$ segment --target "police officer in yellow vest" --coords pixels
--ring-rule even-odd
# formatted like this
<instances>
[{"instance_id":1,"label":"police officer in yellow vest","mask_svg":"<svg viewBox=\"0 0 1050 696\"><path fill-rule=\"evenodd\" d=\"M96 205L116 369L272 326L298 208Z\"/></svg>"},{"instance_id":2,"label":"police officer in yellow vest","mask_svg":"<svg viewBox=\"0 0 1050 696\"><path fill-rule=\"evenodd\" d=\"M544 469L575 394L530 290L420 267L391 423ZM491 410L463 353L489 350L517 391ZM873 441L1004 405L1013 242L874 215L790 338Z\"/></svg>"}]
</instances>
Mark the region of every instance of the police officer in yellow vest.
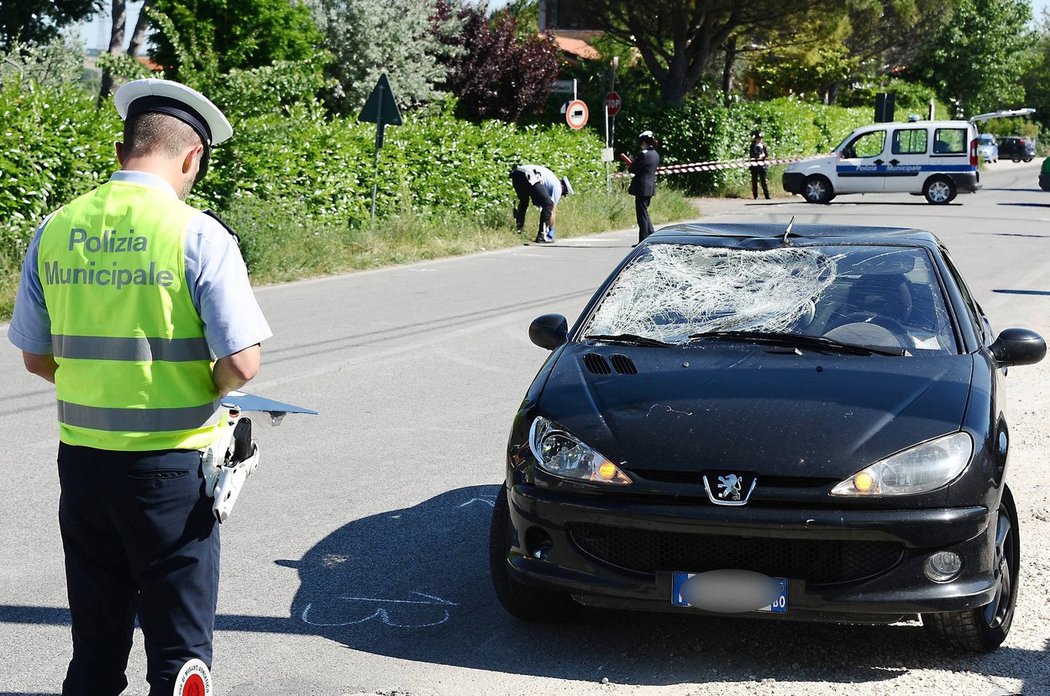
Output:
<instances>
[{"instance_id":1,"label":"police officer in yellow vest","mask_svg":"<svg viewBox=\"0 0 1050 696\"><path fill-rule=\"evenodd\" d=\"M58 468L61 490L59 517L72 622L73 651L62 692L64 696L114 696L123 691L136 616L143 631L151 696L171 696L179 670L193 658L210 666L219 569L219 534L201 474L201 451L215 439L222 422L221 396L251 380L260 366L260 342L272 335L253 294L235 237L221 221L182 202L206 170L211 147L232 137L232 127L219 109L200 93L170 81L151 79L127 83L114 95L117 109L124 122L123 142L116 146L121 169L107 182L46 217L27 251L8 337L22 351L26 369L55 384L60 434Z\"/></svg>"}]
</instances>

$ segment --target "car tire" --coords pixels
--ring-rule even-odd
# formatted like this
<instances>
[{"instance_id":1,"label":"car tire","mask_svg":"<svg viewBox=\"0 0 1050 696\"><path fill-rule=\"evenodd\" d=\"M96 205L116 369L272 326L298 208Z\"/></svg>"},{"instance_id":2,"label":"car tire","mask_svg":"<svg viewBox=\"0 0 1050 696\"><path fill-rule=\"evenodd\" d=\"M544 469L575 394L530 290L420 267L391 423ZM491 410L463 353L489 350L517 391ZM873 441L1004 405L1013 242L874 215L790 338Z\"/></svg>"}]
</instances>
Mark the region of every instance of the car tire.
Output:
<instances>
[{"instance_id":1,"label":"car tire","mask_svg":"<svg viewBox=\"0 0 1050 696\"><path fill-rule=\"evenodd\" d=\"M1023 161L1026 163L1032 161L1033 157L1025 157Z\"/></svg>"},{"instance_id":2,"label":"car tire","mask_svg":"<svg viewBox=\"0 0 1050 696\"><path fill-rule=\"evenodd\" d=\"M943 176L935 176L926 181L923 188L923 193L928 203L938 205L948 204L956 197L957 193L956 188L951 179Z\"/></svg>"},{"instance_id":3,"label":"car tire","mask_svg":"<svg viewBox=\"0 0 1050 696\"><path fill-rule=\"evenodd\" d=\"M1021 159L1020 155L1014 154L1011 159L1014 163L1018 163L1021 162L1022 157Z\"/></svg>"},{"instance_id":4,"label":"car tire","mask_svg":"<svg viewBox=\"0 0 1050 696\"><path fill-rule=\"evenodd\" d=\"M825 204L830 202L834 197L834 191L830 181L826 177L819 175L814 175L806 178L803 183L801 193L803 197L807 202L817 204Z\"/></svg>"},{"instance_id":5,"label":"car tire","mask_svg":"<svg viewBox=\"0 0 1050 696\"><path fill-rule=\"evenodd\" d=\"M532 587L524 584L513 578L506 562L515 532L510 520L507 486L502 486L494 505L489 540L489 562L492 584L500 603L507 612L518 618L534 621L552 621L568 619L578 613L581 607L566 593Z\"/></svg>"},{"instance_id":6,"label":"car tire","mask_svg":"<svg viewBox=\"0 0 1050 696\"><path fill-rule=\"evenodd\" d=\"M1018 535L1019 525L1013 497L1005 486L998 513L994 554L997 564L996 576L998 580L996 596L990 604L976 609L956 612L921 614L924 627L933 638L963 650L975 652L989 652L997 648L1008 635L1013 619L1018 589L1020 544Z\"/></svg>"}]
</instances>

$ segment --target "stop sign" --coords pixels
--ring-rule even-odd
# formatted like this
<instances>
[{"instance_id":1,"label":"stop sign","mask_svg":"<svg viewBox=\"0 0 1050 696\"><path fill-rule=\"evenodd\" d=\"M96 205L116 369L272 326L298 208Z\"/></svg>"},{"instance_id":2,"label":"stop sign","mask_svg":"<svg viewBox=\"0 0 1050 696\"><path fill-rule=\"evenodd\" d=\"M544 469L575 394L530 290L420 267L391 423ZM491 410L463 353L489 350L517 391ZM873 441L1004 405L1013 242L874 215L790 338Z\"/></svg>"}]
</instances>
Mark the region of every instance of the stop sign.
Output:
<instances>
[{"instance_id":1,"label":"stop sign","mask_svg":"<svg viewBox=\"0 0 1050 696\"><path fill-rule=\"evenodd\" d=\"M605 96L605 103L609 117L617 115L621 107L621 99L619 93L612 91Z\"/></svg>"}]
</instances>

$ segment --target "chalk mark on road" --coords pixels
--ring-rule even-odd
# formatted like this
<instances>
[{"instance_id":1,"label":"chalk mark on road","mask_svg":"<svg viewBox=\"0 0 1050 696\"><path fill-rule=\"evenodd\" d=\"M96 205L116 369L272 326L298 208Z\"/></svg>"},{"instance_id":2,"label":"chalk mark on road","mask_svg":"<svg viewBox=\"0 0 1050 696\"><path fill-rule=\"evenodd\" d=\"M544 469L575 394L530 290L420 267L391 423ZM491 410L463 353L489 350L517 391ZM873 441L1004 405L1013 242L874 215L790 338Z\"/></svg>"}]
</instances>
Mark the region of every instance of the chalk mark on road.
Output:
<instances>
[{"instance_id":1,"label":"chalk mark on road","mask_svg":"<svg viewBox=\"0 0 1050 696\"><path fill-rule=\"evenodd\" d=\"M309 613L314 603L308 603L301 614L301 618L303 622L316 627L337 627L357 625L363 624L373 620L379 620L385 625L401 628L422 628L440 625L448 621L451 616L448 609L441 609L443 616L439 620L423 623L399 623L392 620L389 611L381 605L374 612L365 618L350 621L336 622L322 622L314 621L309 618ZM414 591L410 593L427 599L421 600L405 600L362 597L340 597L335 599L342 601L371 603L380 604L436 606L458 606L458 604L433 595Z\"/></svg>"}]
</instances>

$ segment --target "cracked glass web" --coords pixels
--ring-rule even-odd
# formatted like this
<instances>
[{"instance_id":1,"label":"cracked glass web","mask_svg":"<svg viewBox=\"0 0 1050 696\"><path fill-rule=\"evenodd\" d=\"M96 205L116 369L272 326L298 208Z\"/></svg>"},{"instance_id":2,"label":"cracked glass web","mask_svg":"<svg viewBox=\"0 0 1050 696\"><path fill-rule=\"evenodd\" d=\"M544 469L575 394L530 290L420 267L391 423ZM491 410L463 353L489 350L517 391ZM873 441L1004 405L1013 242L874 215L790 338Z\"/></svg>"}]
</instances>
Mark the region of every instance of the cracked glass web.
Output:
<instances>
[{"instance_id":1,"label":"cracked glass web","mask_svg":"<svg viewBox=\"0 0 1050 696\"><path fill-rule=\"evenodd\" d=\"M814 303L836 278L836 259L815 249L796 247L756 250L713 248L691 245L661 244L623 270L606 295L585 329L584 334L634 334L672 343L683 343L693 334L714 331L746 331L783 332L812 313Z\"/></svg>"}]
</instances>

